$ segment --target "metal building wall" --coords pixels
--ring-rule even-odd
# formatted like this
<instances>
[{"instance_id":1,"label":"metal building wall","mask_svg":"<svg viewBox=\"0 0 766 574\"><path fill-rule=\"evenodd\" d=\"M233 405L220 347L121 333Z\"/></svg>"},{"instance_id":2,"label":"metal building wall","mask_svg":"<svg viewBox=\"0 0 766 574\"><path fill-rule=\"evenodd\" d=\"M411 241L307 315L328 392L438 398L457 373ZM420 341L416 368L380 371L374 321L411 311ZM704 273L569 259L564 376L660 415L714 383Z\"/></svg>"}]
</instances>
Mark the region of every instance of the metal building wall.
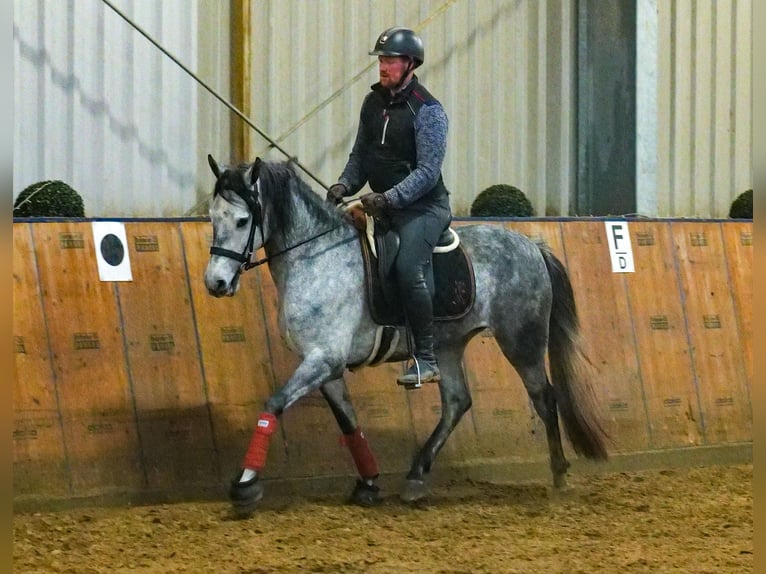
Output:
<instances>
[{"instance_id":1,"label":"metal building wall","mask_svg":"<svg viewBox=\"0 0 766 574\"><path fill-rule=\"evenodd\" d=\"M61 179L76 189L83 197L87 216L181 216L185 207L194 203L197 153L197 86L187 75L99 0L14 0L15 117L14 136L14 197L30 184L47 179ZM121 0L112 2L177 57L194 69L197 50L197 11L185 0Z\"/></svg>"},{"instance_id":2,"label":"metal building wall","mask_svg":"<svg viewBox=\"0 0 766 574\"><path fill-rule=\"evenodd\" d=\"M375 60L366 54L378 33L391 24L407 24L420 32L426 45L426 63L419 74L424 83L443 102L450 118L450 136L444 173L456 214L465 216L475 195L492 183L508 183L520 187L530 197L538 214L568 215L575 189L576 145L575 120L576 39L575 0L483 0L479 2L460 0L311 2L264 0L253 11L253 116L270 134L329 185L339 175L353 141L360 102L376 78ZM752 185L752 0L643 1L641 7L656 12L640 26L651 26L652 47L639 46L640 68L649 71L650 86L642 85L637 119L640 154L636 171L639 212L651 216L726 217L732 199ZM255 135L252 148L266 155L269 147ZM646 29L639 34L643 44Z\"/></svg>"},{"instance_id":3,"label":"metal building wall","mask_svg":"<svg viewBox=\"0 0 766 574\"><path fill-rule=\"evenodd\" d=\"M450 118L450 137L444 173L456 215L467 215L474 196L495 182L517 185L530 197L539 215L568 215L575 187L576 151L574 81L576 77L575 0L422 0L418 2L382 0L260 0L251 2L251 119L329 185L339 175L353 143L361 101L376 78L375 59L366 54L380 31L394 23L416 27L426 43L426 63L419 76L444 105ZM63 179L83 194L88 216L165 216L204 213L211 182L205 159L208 152L225 161L252 159L235 157L229 136L230 123L241 121L99 0L14 0L15 123L14 142L14 196L29 184L45 179ZM652 216L725 217L732 199L752 185L752 0L639 0L651 13L647 24L656 47L647 53L643 35L639 47L649 56L650 82L639 95L639 131L638 200L641 213ZM229 2L169 0L111 0L225 98L231 91ZM258 155L283 160L252 130L251 149Z\"/></svg>"},{"instance_id":4,"label":"metal building wall","mask_svg":"<svg viewBox=\"0 0 766 574\"><path fill-rule=\"evenodd\" d=\"M572 185L573 113L572 65L573 59L573 2L569 0L534 1L512 0L425 0L418 2L399 0L304 2L300 0L263 0L252 9L252 108L254 121L327 184L333 183L343 168L355 136L361 102L377 78L376 59L367 54L379 33L393 24L414 27L424 39L426 62L419 72L420 79L444 105L450 120L450 135L443 173L456 215L468 215L472 201L481 190L497 182L515 185L528 195L540 215L567 214ZM254 133L251 147L260 155L274 159L285 159Z\"/></svg>"},{"instance_id":5,"label":"metal building wall","mask_svg":"<svg viewBox=\"0 0 766 574\"><path fill-rule=\"evenodd\" d=\"M753 187L752 142L752 0L720 0L716 2L688 0L658 1L657 158L657 213L650 215L669 216L726 217L732 200L742 192Z\"/></svg>"}]
</instances>

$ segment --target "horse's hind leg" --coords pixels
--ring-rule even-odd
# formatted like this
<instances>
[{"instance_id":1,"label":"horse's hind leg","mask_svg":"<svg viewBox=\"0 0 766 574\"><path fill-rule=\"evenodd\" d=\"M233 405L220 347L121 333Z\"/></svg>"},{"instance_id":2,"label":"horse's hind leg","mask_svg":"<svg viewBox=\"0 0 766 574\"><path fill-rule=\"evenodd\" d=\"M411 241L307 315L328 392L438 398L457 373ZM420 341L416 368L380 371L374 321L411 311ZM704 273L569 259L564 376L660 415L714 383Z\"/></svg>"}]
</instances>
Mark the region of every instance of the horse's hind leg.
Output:
<instances>
[{"instance_id":1,"label":"horse's hind leg","mask_svg":"<svg viewBox=\"0 0 766 574\"><path fill-rule=\"evenodd\" d=\"M558 488L566 487L566 473L570 465L564 455L559 427L558 410L555 392L548 379L545 367L545 357L548 328L541 321L531 321L517 331L508 331L502 328L495 329L494 334L500 349L519 374L537 413L543 421L545 427L554 486Z\"/></svg>"},{"instance_id":2,"label":"horse's hind leg","mask_svg":"<svg viewBox=\"0 0 766 574\"><path fill-rule=\"evenodd\" d=\"M556 488L566 488L566 474L570 464L566 459L563 450L559 425L557 404L554 390L549 382L545 369L545 363L541 362L535 365L529 366L514 365L522 380L537 413L543 421L546 431L546 436L549 449L550 465L553 477L553 483Z\"/></svg>"},{"instance_id":3,"label":"horse's hind leg","mask_svg":"<svg viewBox=\"0 0 766 574\"><path fill-rule=\"evenodd\" d=\"M436 427L425 443L415 456L401 496L402 500L409 502L415 501L426 495L424 477L430 470L436 456L464 414L470 409L472 402L469 390L467 386L461 361L463 352L462 348L458 350L444 349L437 352L437 357L441 373L441 380L439 384L441 400L441 417Z\"/></svg>"},{"instance_id":4,"label":"horse's hind leg","mask_svg":"<svg viewBox=\"0 0 766 574\"><path fill-rule=\"evenodd\" d=\"M342 377L328 382L320 390L327 401L343 434L343 441L349 449L360 476L352 493L351 502L364 506L372 506L380 502L379 487L374 483L379 474L378 466L374 456L368 445L367 439L358 424L356 414L347 387Z\"/></svg>"}]
</instances>

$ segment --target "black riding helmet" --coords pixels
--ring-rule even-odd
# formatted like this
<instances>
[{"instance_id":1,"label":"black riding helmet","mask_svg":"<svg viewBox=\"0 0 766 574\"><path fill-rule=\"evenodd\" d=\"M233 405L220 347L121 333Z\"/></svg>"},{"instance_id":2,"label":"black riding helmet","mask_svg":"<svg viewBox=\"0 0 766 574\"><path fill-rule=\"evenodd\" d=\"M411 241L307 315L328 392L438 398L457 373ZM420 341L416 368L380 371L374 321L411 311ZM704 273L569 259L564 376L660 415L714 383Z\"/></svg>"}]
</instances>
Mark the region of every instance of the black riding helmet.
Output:
<instances>
[{"instance_id":1,"label":"black riding helmet","mask_svg":"<svg viewBox=\"0 0 766 574\"><path fill-rule=\"evenodd\" d=\"M383 32L378 38L373 49L369 53L370 55L381 56L401 56L410 57L414 62L413 69L421 65L424 61L424 50L422 40L413 30L403 27L391 27Z\"/></svg>"}]
</instances>

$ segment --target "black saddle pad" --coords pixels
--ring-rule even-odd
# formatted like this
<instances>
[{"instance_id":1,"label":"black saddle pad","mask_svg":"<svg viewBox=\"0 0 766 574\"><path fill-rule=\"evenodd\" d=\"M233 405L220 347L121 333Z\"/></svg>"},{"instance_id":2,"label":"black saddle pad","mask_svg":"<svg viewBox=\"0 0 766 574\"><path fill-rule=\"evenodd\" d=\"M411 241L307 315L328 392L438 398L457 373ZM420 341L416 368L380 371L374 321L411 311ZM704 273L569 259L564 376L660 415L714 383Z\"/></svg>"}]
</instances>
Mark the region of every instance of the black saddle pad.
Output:
<instances>
[{"instance_id":1,"label":"black saddle pad","mask_svg":"<svg viewBox=\"0 0 766 574\"><path fill-rule=\"evenodd\" d=\"M475 299L475 283L472 264L461 244L455 249L446 253L433 253L433 265L435 286L434 307L434 320L439 321L447 321L461 318L471 310ZM398 289L395 282L391 277L381 278L378 268L378 261L372 253L365 235L360 234L364 262L368 305L373 319L377 324L402 326L405 324L403 307L398 296Z\"/></svg>"}]
</instances>

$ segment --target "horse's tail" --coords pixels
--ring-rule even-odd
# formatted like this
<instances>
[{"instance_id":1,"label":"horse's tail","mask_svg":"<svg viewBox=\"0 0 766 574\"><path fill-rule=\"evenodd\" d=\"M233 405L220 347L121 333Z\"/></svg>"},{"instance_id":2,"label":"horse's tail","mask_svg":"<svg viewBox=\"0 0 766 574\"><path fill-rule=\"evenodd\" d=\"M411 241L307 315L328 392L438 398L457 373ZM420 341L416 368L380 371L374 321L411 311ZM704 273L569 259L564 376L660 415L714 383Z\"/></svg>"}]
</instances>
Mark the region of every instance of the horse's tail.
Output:
<instances>
[{"instance_id":1,"label":"horse's tail","mask_svg":"<svg viewBox=\"0 0 766 574\"><path fill-rule=\"evenodd\" d=\"M561 261L545 247L541 246L541 251L552 283L552 304L550 321L548 350L552 383L565 432L575 452L589 459L605 460L609 457L605 445L607 436L597 417L597 403L595 395L585 376L585 368L586 360L579 343L579 324L573 290L567 271Z\"/></svg>"}]
</instances>

